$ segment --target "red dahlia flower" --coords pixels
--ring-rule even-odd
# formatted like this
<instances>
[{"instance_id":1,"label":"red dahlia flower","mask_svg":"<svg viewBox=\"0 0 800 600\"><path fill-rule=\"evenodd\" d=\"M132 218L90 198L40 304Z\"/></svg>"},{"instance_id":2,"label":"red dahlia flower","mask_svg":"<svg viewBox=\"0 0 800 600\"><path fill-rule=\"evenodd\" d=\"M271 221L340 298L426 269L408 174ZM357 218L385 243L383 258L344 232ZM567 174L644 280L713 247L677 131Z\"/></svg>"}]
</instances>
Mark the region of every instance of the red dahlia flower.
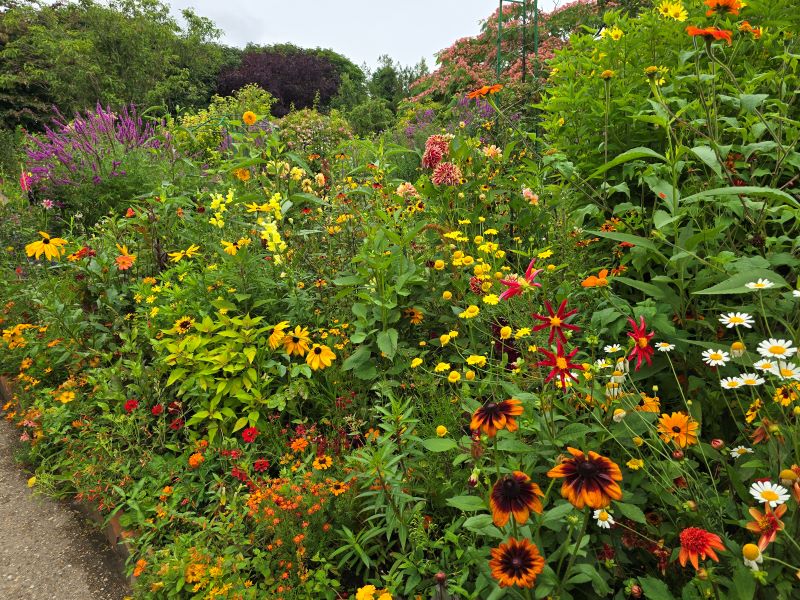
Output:
<instances>
[{"instance_id":1,"label":"red dahlia flower","mask_svg":"<svg viewBox=\"0 0 800 600\"><path fill-rule=\"evenodd\" d=\"M533 331L538 331L548 328L550 329L548 343L552 344L555 335L557 334L562 343L566 343L566 338L563 332L564 328L576 331L581 330L578 326L566 323L566 320L577 313L577 309L570 310L569 312L564 312L567 305L567 299L564 299L560 305L558 311L554 312L549 302L545 299L544 304L549 316L536 314L531 315L536 319L544 322L533 327Z\"/></svg>"},{"instance_id":2,"label":"red dahlia flower","mask_svg":"<svg viewBox=\"0 0 800 600\"><path fill-rule=\"evenodd\" d=\"M557 344L557 349L555 353L541 348L537 350L546 355L547 359L537 363L537 366L551 367L551 370L544 382L547 383L559 376L562 385L562 389L566 390L566 378L568 377L574 381L578 381L571 371L572 369L579 370L583 370L583 366L579 364L570 362L578 351L578 348L573 349L570 354L564 354L562 345L559 340Z\"/></svg>"},{"instance_id":3,"label":"red dahlia flower","mask_svg":"<svg viewBox=\"0 0 800 600\"><path fill-rule=\"evenodd\" d=\"M638 327L634 319L628 319L633 331L626 334L635 341L635 345L628 356L629 361L635 357L637 360L635 367L635 371L639 369L644 358L648 365L652 365L652 357L654 353L654 348L650 345L650 341L654 335L654 331L646 334L646 325L644 317L641 315Z\"/></svg>"}]
</instances>

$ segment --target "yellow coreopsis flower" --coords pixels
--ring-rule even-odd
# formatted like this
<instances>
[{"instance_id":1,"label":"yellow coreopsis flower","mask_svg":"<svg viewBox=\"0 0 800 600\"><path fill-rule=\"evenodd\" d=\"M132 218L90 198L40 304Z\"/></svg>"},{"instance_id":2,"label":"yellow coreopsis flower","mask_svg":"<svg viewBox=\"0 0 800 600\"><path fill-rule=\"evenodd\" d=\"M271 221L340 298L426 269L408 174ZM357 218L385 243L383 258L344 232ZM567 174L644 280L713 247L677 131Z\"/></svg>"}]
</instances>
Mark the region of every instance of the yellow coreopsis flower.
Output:
<instances>
[{"instance_id":1,"label":"yellow coreopsis flower","mask_svg":"<svg viewBox=\"0 0 800 600\"><path fill-rule=\"evenodd\" d=\"M47 260L58 259L63 255L64 251L63 247L67 244L66 240L57 237L53 238L46 232L40 231L41 239L26 245L25 249L28 257L34 257L38 260L43 253Z\"/></svg>"}]
</instances>

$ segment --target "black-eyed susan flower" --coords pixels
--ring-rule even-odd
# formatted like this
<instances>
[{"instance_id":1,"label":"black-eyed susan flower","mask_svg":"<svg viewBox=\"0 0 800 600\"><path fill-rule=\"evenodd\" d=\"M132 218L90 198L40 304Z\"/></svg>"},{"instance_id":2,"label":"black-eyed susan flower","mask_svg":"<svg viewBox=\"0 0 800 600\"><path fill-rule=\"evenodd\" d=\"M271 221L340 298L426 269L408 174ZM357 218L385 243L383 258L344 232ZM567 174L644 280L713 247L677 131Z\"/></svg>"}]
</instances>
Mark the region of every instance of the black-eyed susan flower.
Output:
<instances>
[{"instance_id":1,"label":"black-eyed susan flower","mask_svg":"<svg viewBox=\"0 0 800 600\"><path fill-rule=\"evenodd\" d=\"M319 370L331 366L332 361L336 359L335 353L326 345L314 344L313 346L306 356L306 363L314 370Z\"/></svg>"},{"instance_id":2,"label":"black-eyed susan flower","mask_svg":"<svg viewBox=\"0 0 800 600\"><path fill-rule=\"evenodd\" d=\"M523 410L520 400L514 399L509 399L497 403L493 402L488 403L476 410L471 419L470 428L474 431L481 430L489 436L494 437L498 430L505 429L512 432L517 430L518 426L514 418L522 414Z\"/></svg>"},{"instance_id":3,"label":"black-eyed susan flower","mask_svg":"<svg viewBox=\"0 0 800 600\"><path fill-rule=\"evenodd\" d=\"M561 490L561 495L577 508L581 509L585 506L595 509L604 508L608 506L612 500L620 500L623 492L617 482L622 480L622 475L618 465L609 459L591 451L586 455L581 451L568 446L567 450L573 458L567 458L547 473L548 477L564 479Z\"/></svg>"},{"instance_id":4,"label":"black-eyed susan flower","mask_svg":"<svg viewBox=\"0 0 800 600\"><path fill-rule=\"evenodd\" d=\"M43 253L47 260L58 259L65 252L63 248L67 243L64 239L56 237L51 237L47 232L38 231L42 239L33 242L25 246L25 250L28 257L33 257L38 260Z\"/></svg>"},{"instance_id":5,"label":"black-eyed susan flower","mask_svg":"<svg viewBox=\"0 0 800 600\"><path fill-rule=\"evenodd\" d=\"M176 333L183 335L189 332L195 323L195 321L192 317L184 316L175 321L173 328Z\"/></svg>"},{"instance_id":6,"label":"black-eyed susan flower","mask_svg":"<svg viewBox=\"0 0 800 600\"><path fill-rule=\"evenodd\" d=\"M530 480L524 472L514 471L512 475L507 475L495 483L490 494L490 505L492 512L494 524L499 527L505 526L512 514L519 525L524 524L528 519L531 511L541 514L543 507L539 498L544 495L538 485Z\"/></svg>"},{"instance_id":7,"label":"black-eyed susan flower","mask_svg":"<svg viewBox=\"0 0 800 600\"><path fill-rule=\"evenodd\" d=\"M664 442L672 442L678 447L682 448L698 443L697 432L699 425L692 417L682 412L674 412L669 415L665 414L661 415L657 428L659 435Z\"/></svg>"},{"instance_id":8,"label":"black-eyed susan flower","mask_svg":"<svg viewBox=\"0 0 800 600\"><path fill-rule=\"evenodd\" d=\"M285 331L289 326L289 321L282 321L274 326L273 326L268 339L269 346L273 350L277 349L283 342L286 335Z\"/></svg>"},{"instance_id":9,"label":"black-eyed susan flower","mask_svg":"<svg viewBox=\"0 0 800 600\"><path fill-rule=\"evenodd\" d=\"M297 325L294 330L289 332L284 336L283 341L285 352L290 356L294 355L303 356L308 352L310 341L308 329Z\"/></svg>"},{"instance_id":10,"label":"black-eyed susan flower","mask_svg":"<svg viewBox=\"0 0 800 600\"><path fill-rule=\"evenodd\" d=\"M526 539L517 540L511 536L508 541L491 550L491 559L489 563L492 576L497 580L500 587L508 587L515 586L523 588L533 588L537 577L544 569L544 559L540 554L537 546Z\"/></svg>"}]
</instances>

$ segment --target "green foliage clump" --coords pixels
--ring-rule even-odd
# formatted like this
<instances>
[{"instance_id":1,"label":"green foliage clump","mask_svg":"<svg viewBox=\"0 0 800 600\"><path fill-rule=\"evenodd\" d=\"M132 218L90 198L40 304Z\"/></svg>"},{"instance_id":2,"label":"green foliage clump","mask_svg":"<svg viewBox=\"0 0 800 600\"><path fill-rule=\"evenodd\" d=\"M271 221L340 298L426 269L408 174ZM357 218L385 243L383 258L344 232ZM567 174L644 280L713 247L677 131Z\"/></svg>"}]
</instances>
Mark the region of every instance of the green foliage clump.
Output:
<instances>
[{"instance_id":1,"label":"green foliage clump","mask_svg":"<svg viewBox=\"0 0 800 600\"><path fill-rule=\"evenodd\" d=\"M279 132L280 138L291 150L305 154L317 154L321 156L329 156L342 142L353 138L353 133L349 123L338 111L334 110L328 115L323 114L313 109L304 109L291 112L279 121Z\"/></svg>"}]
</instances>

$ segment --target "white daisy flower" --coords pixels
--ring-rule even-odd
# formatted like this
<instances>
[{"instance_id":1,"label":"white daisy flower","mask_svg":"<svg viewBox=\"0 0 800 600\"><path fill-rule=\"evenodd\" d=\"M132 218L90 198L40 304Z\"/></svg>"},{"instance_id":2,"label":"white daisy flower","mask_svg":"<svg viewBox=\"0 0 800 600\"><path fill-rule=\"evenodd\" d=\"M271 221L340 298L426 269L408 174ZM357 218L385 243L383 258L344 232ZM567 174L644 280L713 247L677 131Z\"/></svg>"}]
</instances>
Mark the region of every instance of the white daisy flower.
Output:
<instances>
[{"instance_id":1,"label":"white daisy flower","mask_svg":"<svg viewBox=\"0 0 800 600\"><path fill-rule=\"evenodd\" d=\"M754 571L761 571L760 565L763 563L763 556L760 548L756 544L750 543L743 545L742 552L744 565Z\"/></svg>"},{"instance_id":2,"label":"white daisy flower","mask_svg":"<svg viewBox=\"0 0 800 600\"><path fill-rule=\"evenodd\" d=\"M625 374L624 372L619 370L615 370L614 372L613 370L611 377L610 376L610 381L614 383L619 384L623 382L625 378Z\"/></svg>"},{"instance_id":3,"label":"white daisy flower","mask_svg":"<svg viewBox=\"0 0 800 600\"><path fill-rule=\"evenodd\" d=\"M758 290L772 288L775 284L769 280L764 278L760 278L755 282L749 282L744 286L749 289L754 290Z\"/></svg>"},{"instance_id":4,"label":"white daisy flower","mask_svg":"<svg viewBox=\"0 0 800 600\"><path fill-rule=\"evenodd\" d=\"M613 399L618 397L622 394L622 389L619 383L613 381L606 383L605 397L608 399Z\"/></svg>"},{"instance_id":5,"label":"white daisy flower","mask_svg":"<svg viewBox=\"0 0 800 600\"><path fill-rule=\"evenodd\" d=\"M752 328L754 321L753 317L746 313L731 312L731 313L722 314L719 318L719 321L728 328L732 328L738 326L742 326L748 328Z\"/></svg>"},{"instance_id":6,"label":"white daisy flower","mask_svg":"<svg viewBox=\"0 0 800 600\"><path fill-rule=\"evenodd\" d=\"M746 454L751 454L754 452L751 448L740 445L734 448L730 449L729 454L735 459L740 457Z\"/></svg>"},{"instance_id":7,"label":"white daisy flower","mask_svg":"<svg viewBox=\"0 0 800 600\"><path fill-rule=\"evenodd\" d=\"M762 504L768 504L771 508L775 508L780 505L786 502L790 497L787 489L782 486L773 483L769 481L759 481L752 484L749 491L752 496Z\"/></svg>"},{"instance_id":8,"label":"white daisy flower","mask_svg":"<svg viewBox=\"0 0 800 600\"><path fill-rule=\"evenodd\" d=\"M764 384L765 380L756 373L742 373L739 377L743 385L750 386L756 386Z\"/></svg>"},{"instance_id":9,"label":"white daisy flower","mask_svg":"<svg viewBox=\"0 0 800 600\"><path fill-rule=\"evenodd\" d=\"M763 371L771 372L777 367L777 363L768 359L762 359L752 365L757 369Z\"/></svg>"},{"instance_id":10,"label":"white daisy flower","mask_svg":"<svg viewBox=\"0 0 800 600\"><path fill-rule=\"evenodd\" d=\"M673 350L674 350L675 346L674 344L670 344L666 342L660 342L655 344L655 348L662 352L668 353L669 352Z\"/></svg>"},{"instance_id":11,"label":"white daisy flower","mask_svg":"<svg viewBox=\"0 0 800 600\"><path fill-rule=\"evenodd\" d=\"M735 389L743 386L744 384L742 380L738 377L727 377L720 380L720 384L722 388L727 389Z\"/></svg>"},{"instance_id":12,"label":"white daisy flower","mask_svg":"<svg viewBox=\"0 0 800 600\"><path fill-rule=\"evenodd\" d=\"M626 374L629 373L629 363L628 359L623 356L616 359L616 363L615 370L621 371Z\"/></svg>"},{"instance_id":13,"label":"white daisy flower","mask_svg":"<svg viewBox=\"0 0 800 600\"><path fill-rule=\"evenodd\" d=\"M622 350L622 349L621 345L617 344L613 344L611 345L606 345L604 348L604 352L605 352L609 354L616 353Z\"/></svg>"},{"instance_id":14,"label":"white daisy flower","mask_svg":"<svg viewBox=\"0 0 800 600\"><path fill-rule=\"evenodd\" d=\"M616 523L611 513L604 509L598 509L593 512L593 518L596 519L598 527L602 528L609 529Z\"/></svg>"},{"instance_id":15,"label":"white daisy flower","mask_svg":"<svg viewBox=\"0 0 800 600\"><path fill-rule=\"evenodd\" d=\"M771 371L781 379L796 379L800 380L800 369L793 363L787 363L779 361Z\"/></svg>"},{"instance_id":16,"label":"white daisy flower","mask_svg":"<svg viewBox=\"0 0 800 600\"><path fill-rule=\"evenodd\" d=\"M800 298L800 290L793 290L792 293L792 295L796 298Z\"/></svg>"},{"instance_id":17,"label":"white daisy flower","mask_svg":"<svg viewBox=\"0 0 800 600\"><path fill-rule=\"evenodd\" d=\"M599 369L611 368L612 364L609 359L605 358L601 359L599 359L594 362L595 366Z\"/></svg>"},{"instance_id":18,"label":"white daisy flower","mask_svg":"<svg viewBox=\"0 0 800 600\"><path fill-rule=\"evenodd\" d=\"M765 357L787 358L793 355L797 350L797 348L792 346L792 341L781 339L770 338L761 342L760 342L757 349L758 353Z\"/></svg>"},{"instance_id":19,"label":"white daisy flower","mask_svg":"<svg viewBox=\"0 0 800 600\"><path fill-rule=\"evenodd\" d=\"M729 362L730 358L729 354L720 349L715 350L706 350L702 352L703 361L710 366L722 366Z\"/></svg>"}]
</instances>

